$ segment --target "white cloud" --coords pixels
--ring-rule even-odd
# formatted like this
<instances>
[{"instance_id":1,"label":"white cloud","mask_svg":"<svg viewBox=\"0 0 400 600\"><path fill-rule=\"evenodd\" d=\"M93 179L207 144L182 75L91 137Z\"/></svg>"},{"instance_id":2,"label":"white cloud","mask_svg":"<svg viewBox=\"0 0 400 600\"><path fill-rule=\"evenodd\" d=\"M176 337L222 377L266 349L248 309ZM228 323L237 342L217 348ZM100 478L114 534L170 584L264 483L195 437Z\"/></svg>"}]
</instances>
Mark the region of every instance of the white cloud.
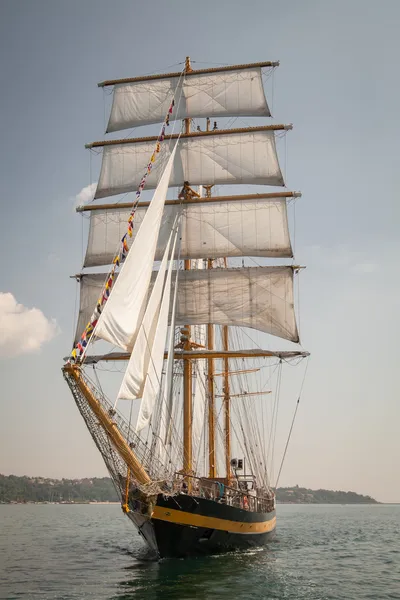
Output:
<instances>
[{"instance_id":1,"label":"white cloud","mask_svg":"<svg viewBox=\"0 0 400 600\"><path fill-rule=\"evenodd\" d=\"M94 182L83 188L82 188L80 192L76 195L75 200L77 206L87 203L93 200L93 199L97 185L97 182Z\"/></svg>"},{"instance_id":2,"label":"white cloud","mask_svg":"<svg viewBox=\"0 0 400 600\"><path fill-rule=\"evenodd\" d=\"M58 332L58 328L55 320L48 320L42 312L36 308L28 308L18 303L11 293L4 293L0 292L0 357L12 357L36 351L45 343L51 340Z\"/></svg>"}]
</instances>

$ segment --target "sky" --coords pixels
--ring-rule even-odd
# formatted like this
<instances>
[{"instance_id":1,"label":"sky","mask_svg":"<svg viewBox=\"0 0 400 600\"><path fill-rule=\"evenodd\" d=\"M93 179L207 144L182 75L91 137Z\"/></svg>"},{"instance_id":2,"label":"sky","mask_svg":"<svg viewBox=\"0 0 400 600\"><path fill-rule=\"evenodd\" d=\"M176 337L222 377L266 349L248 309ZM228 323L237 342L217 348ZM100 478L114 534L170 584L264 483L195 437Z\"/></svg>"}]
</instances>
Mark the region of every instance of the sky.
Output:
<instances>
[{"instance_id":1,"label":"sky","mask_svg":"<svg viewBox=\"0 0 400 600\"><path fill-rule=\"evenodd\" d=\"M2 0L0 7L0 184L1 198L0 243L2 262L0 293L0 473L60 477L104 476L106 468L93 444L61 374L62 358L71 349L77 285L69 276L81 269L83 247L81 217L75 214L76 196L95 179L84 144L103 137L105 115L102 91L97 88L97 81L167 70L190 55L196 68L280 59L274 78L273 108L276 121L295 124L288 137L284 165L288 189L302 190L303 196L296 204L296 259L307 267L300 279L302 344L311 354L304 391L280 484L354 491L371 495L382 501L400 502L399 462L400 458L400 412L397 355L399 287L397 258L399 254L399 85L398 75L400 4L395 0L334 0L236 0L104 1Z\"/></svg>"}]
</instances>

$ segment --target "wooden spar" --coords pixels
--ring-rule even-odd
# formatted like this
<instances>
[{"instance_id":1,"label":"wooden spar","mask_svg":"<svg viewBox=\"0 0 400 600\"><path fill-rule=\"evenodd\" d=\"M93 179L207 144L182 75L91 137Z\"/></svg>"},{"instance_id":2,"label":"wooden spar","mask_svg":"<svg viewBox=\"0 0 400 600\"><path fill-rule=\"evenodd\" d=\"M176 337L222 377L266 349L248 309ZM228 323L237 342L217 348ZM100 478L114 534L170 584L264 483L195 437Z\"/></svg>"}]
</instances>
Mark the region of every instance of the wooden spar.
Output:
<instances>
[{"instance_id":1,"label":"wooden spar","mask_svg":"<svg viewBox=\"0 0 400 600\"><path fill-rule=\"evenodd\" d=\"M90 407L101 425L108 435L114 446L127 465L129 471L140 484L149 484L151 480L136 456L119 430L116 424L112 419L110 415L105 411L84 380L79 366L70 364L64 365L64 371L73 377L79 389L84 396Z\"/></svg>"},{"instance_id":2,"label":"wooden spar","mask_svg":"<svg viewBox=\"0 0 400 600\"><path fill-rule=\"evenodd\" d=\"M175 350L174 355L174 360L181 360L187 358L191 360L208 359L211 357L215 359L234 358L278 358L284 360L289 360L295 358L305 358L309 356L309 353L305 351L275 351L254 349L236 350L230 350L226 351L216 350L214 351L197 349L195 350ZM85 365L96 364L102 361L106 362L117 361L128 361L130 358L130 353L122 352L114 352L104 355L85 355ZM164 359L168 358L168 353L165 351Z\"/></svg>"},{"instance_id":3,"label":"wooden spar","mask_svg":"<svg viewBox=\"0 0 400 600\"><path fill-rule=\"evenodd\" d=\"M224 440L225 460L226 478L227 476L228 485L231 478L231 438L230 415L230 395L229 372L229 358L225 357L223 361L224 375L223 397L224 415ZM222 326L222 335L223 351L229 351L229 333L228 326ZM225 267L227 262L225 258Z\"/></svg>"},{"instance_id":4,"label":"wooden spar","mask_svg":"<svg viewBox=\"0 0 400 600\"><path fill-rule=\"evenodd\" d=\"M183 383L184 400L183 405L183 470L186 475L192 475L192 421L193 409L192 386L192 361L188 358L184 358ZM190 341L191 333L191 329L189 325L185 327L187 331L183 349L187 351L191 351L191 345ZM190 135L190 119L185 119L185 131L186 135ZM189 72L191 68L190 65L190 58L187 56L185 64L185 72ZM184 264L185 270L191 270L191 260L185 259ZM192 486L192 481L190 477L187 484L188 486L188 491L190 491Z\"/></svg>"},{"instance_id":5,"label":"wooden spar","mask_svg":"<svg viewBox=\"0 0 400 600\"><path fill-rule=\"evenodd\" d=\"M247 373L252 373L260 371L260 368L255 368L251 369L247 369L232 371L226 371L218 373L214 373L214 377L220 376L224 376L229 375L229 376L242 374Z\"/></svg>"},{"instance_id":6,"label":"wooden spar","mask_svg":"<svg viewBox=\"0 0 400 600\"><path fill-rule=\"evenodd\" d=\"M207 363L208 401L208 445L209 467L209 478L216 478L216 462L215 439L215 431L216 427L215 416L215 403L214 380L214 358L208 358ZM214 350L214 324L207 324L207 346L208 350ZM207 264L207 269L212 269L212 259L208 259Z\"/></svg>"},{"instance_id":7,"label":"wooden spar","mask_svg":"<svg viewBox=\"0 0 400 600\"><path fill-rule=\"evenodd\" d=\"M271 394L271 391L269 389L268 391L252 392L245 392L238 394L234 394L230 395L230 398L240 397L255 396L270 394ZM217 397L223 397L225 396L221 395Z\"/></svg>"},{"instance_id":8,"label":"wooden spar","mask_svg":"<svg viewBox=\"0 0 400 600\"><path fill-rule=\"evenodd\" d=\"M295 273L301 270L306 268L306 266L298 265L273 265L268 267L271 271L279 269L283 267L290 269ZM75 279L78 283L85 277L95 275L99 275L104 278L108 275L105 273L81 273L83 272L70 275L70 279ZM238 270L238 267L228 267L230 271ZM261 268L263 267L244 267L246 269L252 269ZM214 323L217 324L219 323Z\"/></svg>"},{"instance_id":9,"label":"wooden spar","mask_svg":"<svg viewBox=\"0 0 400 600\"><path fill-rule=\"evenodd\" d=\"M172 140L181 138L223 135L228 135L238 133L249 133L263 131L269 131L290 130L293 128L292 124L277 124L275 125L257 126L253 127L237 128L226 130L216 130L206 131L186 132L186 126L185 129L185 133L166 135L164 139L167 140ZM106 146L119 145L146 142L156 142L159 138L156 136L147 136L149 137L133 138L125 138L114 140L109 140L97 141L84 145L88 149ZM185 121L190 121L190 119L185 119Z\"/></svg>"},{"instance_id":10,"label":"wooden spar","mask_svg":"<svg viewBox=\"0 0 400 600\"><path fill-rule=\"evenodd\" d=\"M253 194L249 194L225 196L214 196L197 198L193 196L181 199L173 200L166 200L164 205L177 205L211 203L226 202L224 201L233 202L248 200L254 200L274 198L298 198L302 196L300 192L283 191L283 192ZM81 212L112 209L132 209L132 202L128 202L126 203L114 203L82 205L76 208L76 212ZM138 202L138 208L145 208L150 205L150 201Z\"/></svg>"},{"instance_id":11,"label":"wooden spar","mask_svg":"<svg viewBox=\"0 0 400 600\"><path fill-rule=\"evenodd\" d=\"M187 76L225 72L242 69L261 68L274 68L279 66L279 61L270 61L254 63L216 67L204 69L199 69L193 70L190 66L190 60L187 56L185 63L185 72ZM142 82L167 78L180 77L182 72L171 72L167 73L155 74L132 78L126 78L114 80L108 80L98 83L98 87L112 86L118 84ZM188 63L189 65L189 71L188 68Z\"/></svg>"}]
</instances>

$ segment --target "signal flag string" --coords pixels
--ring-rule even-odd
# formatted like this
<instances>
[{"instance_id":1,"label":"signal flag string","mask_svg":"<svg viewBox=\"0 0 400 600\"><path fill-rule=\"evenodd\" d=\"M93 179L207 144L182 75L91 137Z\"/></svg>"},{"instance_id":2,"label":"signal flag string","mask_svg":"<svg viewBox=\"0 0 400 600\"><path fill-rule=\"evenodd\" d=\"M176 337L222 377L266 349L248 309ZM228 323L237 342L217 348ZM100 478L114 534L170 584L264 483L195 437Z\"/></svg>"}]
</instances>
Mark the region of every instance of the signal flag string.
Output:
<instances>
[{"instance_id":1,"label":"signal flag string","mask_svg":"<svg viewBox=\"0 0 400 600\"><path fill-rule=\"evenodd\" d=\"M127 231L121 239L119 249L113 261L113 265L107 277L106 282L99 297L94 311L79 340L74 346L70 355L69 362L75 362L81 359L92 336L103 308L109 298L115 279L117 269L124 261L129 250L127 242L127 236L132 237L133 229L133 222L135 214L142 192L145 187L148 175L150 174L157 157L161 149L161 144L164 140L166 127L169 126L169 122L175 105L175 101L173 98L166 115L159 135L145 173L140 182L128 221Z\"/></svg>"}]
</instances>

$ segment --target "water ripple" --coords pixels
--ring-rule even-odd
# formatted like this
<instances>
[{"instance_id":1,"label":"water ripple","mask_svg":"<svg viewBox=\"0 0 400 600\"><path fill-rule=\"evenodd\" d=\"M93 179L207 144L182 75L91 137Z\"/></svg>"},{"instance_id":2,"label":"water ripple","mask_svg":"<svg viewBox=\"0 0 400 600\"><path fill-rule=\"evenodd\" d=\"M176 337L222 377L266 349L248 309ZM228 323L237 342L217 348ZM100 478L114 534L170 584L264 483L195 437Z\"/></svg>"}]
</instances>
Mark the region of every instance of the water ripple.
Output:
<instances>
[{"instance_id":1,"label":"water ripple","mask_svg":"<svg viewBox=\"0 0 400 600\"><path fill-rule=\"evenodd\" d=\"M400 527L400 506L278 506L278 535L266 548L193 559L156 561L117 506L97 505L85 506L41 505L11 506L1 505L0 513L0 598L6 600L25 598L29 600L221 600L248 600L253 598L261 600L400 600L400 552L398 543Z\"/></svg>"}]
</instances>

